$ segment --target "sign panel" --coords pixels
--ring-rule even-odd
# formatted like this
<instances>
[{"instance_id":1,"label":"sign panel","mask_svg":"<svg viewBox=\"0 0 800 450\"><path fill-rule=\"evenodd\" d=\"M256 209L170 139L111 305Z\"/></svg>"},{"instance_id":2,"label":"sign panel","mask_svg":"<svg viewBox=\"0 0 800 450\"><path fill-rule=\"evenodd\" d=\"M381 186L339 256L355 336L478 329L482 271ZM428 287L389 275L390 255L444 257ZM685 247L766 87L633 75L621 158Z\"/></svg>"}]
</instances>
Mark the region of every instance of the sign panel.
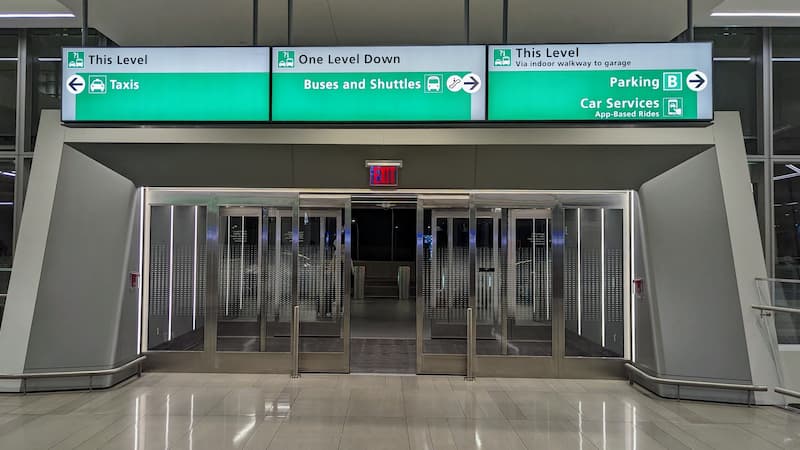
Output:
<instances>
[{"instance_id":1,"label":"sign panel","mask_svg":"<svg viewBox=\"0 0 800 450\"><path fill-rule=\"evenodd\" d=\"M62 98L62 121L119 121L142 122L181 121L232 122L269 121L269 49L265 47L233 47L229 48L62 48L63 93Z\"/></svg>"},{"instance_id":2,"label":"sign panel","mask_svg":"<svg viewBox=\"0 0 800 450\"><path fill-rule=\"evenodd\" d=\"M433 46L429 47L280 47L272 49L272 117L273 121L302 122L383 122L464 121L485 119L485 46Z\"/></svg>"},{"instance_id":3,"label":"sign panel","mask_svg":"<svg viewBox=\"0 0 800 450\"><path fill-rule=\"evenodd\" d=\"M508 121L612 121L713 120L712 75L712 43L659 43L655 44L520 45L489 46L489 120Z\"/></svg>"},{"instance_id":4,"label":"sign panel","mask_svg":"<svg viewBox=\"0 0 800 450\"><path fill-rule=\"evenodd\" d=\"M369 186L398 186L398 177L399 167L394 165L372 165L368 166L369 174Z\"/></svg>"}]
</instances>

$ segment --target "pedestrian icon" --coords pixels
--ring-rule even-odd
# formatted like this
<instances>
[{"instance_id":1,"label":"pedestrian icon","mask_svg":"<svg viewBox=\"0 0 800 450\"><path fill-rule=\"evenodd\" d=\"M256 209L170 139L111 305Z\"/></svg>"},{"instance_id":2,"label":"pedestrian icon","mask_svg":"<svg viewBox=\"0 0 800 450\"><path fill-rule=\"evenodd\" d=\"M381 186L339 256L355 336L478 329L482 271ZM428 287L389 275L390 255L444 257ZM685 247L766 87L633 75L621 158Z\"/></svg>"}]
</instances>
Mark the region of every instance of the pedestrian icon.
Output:
<instances>
[{"instance_id":1,"label":"pedestrian icon","mask_svg":"<svg viewBox=\"0 0 800 450\"><path fill-rule=\"evenodd\" d=\"M69 51L68 54L68 61L67 65L69 69L85 68L84 59L84 51Z\"/></svg>"},{"instance_id":2,"label":"pedestrian icon","mask_svg":"<svg viewBox=\"0 0 800 450\"><path fill-rule=\"evenodd\" d=\"M511 66L511 48L505 48L503 49L494 49L494 66L498 66L503 67Z\"/></svg>"},{"instance_id":3,"label":"pedestrian icon","mask_svg":"<svg viewBox=\"0 0 800 450\"><path fill-rule=\"evenodd\" d=\"M278 60L278 68L295 68L295 51L289 51L283 50L285 51L279 51Z\"/></svg>"},{"instance_id":4,"label":"pedestrian icon","mask_svg":"<svg viewBox=\"0 0 800 450\"><path fill-rule=\"evenodd\" d=\"M424 77L425 82L424 87L424 93L442 93L442 82L443 74L426 74Z\"/></svg>"}]
</instances>

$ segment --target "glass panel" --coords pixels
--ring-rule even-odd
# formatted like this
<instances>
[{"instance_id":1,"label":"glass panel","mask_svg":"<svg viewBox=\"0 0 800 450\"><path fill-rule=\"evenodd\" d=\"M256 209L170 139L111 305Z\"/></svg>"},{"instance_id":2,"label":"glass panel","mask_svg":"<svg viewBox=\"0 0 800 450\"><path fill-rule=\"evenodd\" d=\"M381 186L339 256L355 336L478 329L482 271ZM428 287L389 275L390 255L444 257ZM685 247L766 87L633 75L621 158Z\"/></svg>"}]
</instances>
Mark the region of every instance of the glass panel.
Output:
<instances>
[{"instance_id":1,"label":"glass panel","mask_svg":"<svg viewBox=\"0 0 800 450\"><path fill-rule=\"evenodd\" d=\"M423 297L425 305L423 352L434 354L466 354L466 310L469 300L469 223L467 211L450 212L446 213L434 210L425 212L425 229L434 227L431 242L425 242L423 250Z\"/></svg>"},{"instance_id":2,"label":"glass panel","mask_svg":"<svg viewBox=\"0 0 800 450\"><path fill-rule=\"evenodd\" d=\"M565 351L567 356L622 357L623 352L624 320L624 272L623 219L622 210L580 208L565 210L565 330Z\"/></svg>"},{"instance_id":3,"label":"glass panel","mask_svg":"<svg viewBox=\"0 0 800 450\"><path fill-rule=\"evenodd\" d=\"M713 41L714 57L749 57L758 55L761 51L762 44L761 31L757 28L748 28L729 27L725 28L697 28L695 32L695 41Z\"/></svg>"},{"instance_id":4,"label":"glass panel","mask_svg":"<svg viewBox=\"0 0 800 450\"><path fill-rule=\"evenodd\" d=\"M776 28L772 30L773 52L773 57L800 57L800 32L798 32L797 28Z\"/></svg>"},{"instance_id":5,"label":"glass panel","mask_svg":"<svg viewBox=\"0 0 800 450\"><path fill-rule=\"evenodd\" d=\"M762 240L762 246L766 249L765 236L765 219L764 198L766 186L764 180L764 162L748 162L748 166L751 184L751 189L754 201L756 214L759 224Z\"/></svg>"},{"instance_id":6,"label":"glass panel","mask_svg":"<svg viewBox=\"0 0 800 450\"><path fill-rule=\"evenodd\" d=\"M579 240L579 235L578 230L579 226L577 209L566 209L564 212L564 266L563 271L564 285L563 289L564 301L565 336L566 341L573 339L579 334L578 329L578 321L579 310L578 306L579 292L578 246Z\"/></svg>"},{"instance_id":7,"label":"glass panel","mask_svg":"<svg viewBox=\"0 0 800 450\"><path fill-rule=\"evenodd\" d=\"M13 254L12 255L14 235L14 211L15 207L14 203L15 183L16 178L15 161L10 160L0 160L0 267L7 268L11 267Z\"/></svg>"},{"instance_id":8,"label":"glass panel","mask_svg":"<svg viewBox=\"0 0 800 450\"><path fill-rule=\"evenodd\" d=\"M265 208L262 221L262 296L264 303L263 333L266 337L261 351L276 352L290 352L290 346L292 303L292 291L291 287L292 273L292 246L291 235L292 222L290 211L283 214L276 210L269 210Z\"/></svg>"},{"instance_id":9,"label":"glass panel","mask_svg":"<svg viewBox=\"0 0 800 450\"><path fill-rule=\"evenodd\" d=\"M206 266L205 227L206 209L202 206L178 206L166 205L150 207L150 228L148 310L148 350L169 350L198 351L203 349L205 306L205 274Z\"/></svg>"},{"instance_id":10,"label":"glass panel","mask_svg":"<svg viewBox=\"0 0 800 450\"><path fill-rule=\"evenodd\" d=\"M775 278L783 278L796 279L800 278L800 238L798 231L800 227L800 167L794 164L774 164L774 204L775 260Z\"/></svg>"},{"instance_id":11,"label":"glass panel","mask_svg":"<svg viewBox=\"0 0 800 450\"><path fill-rule=\"evenodd\" d=\"M16 33L14 34L0 34L0 145L15 145L16 116L17 84L17 60L18 46Z\"/></svg>"},{"instance_id":12,"label":"glass panel","mask_svg":"<svg viewBox=\"0 0 800 450\"><path fill-rule=\"evenodd\" d=\"M340 352L344 351L343 330L343 276L344 256L342 214L337 210L317 211L300 209L300 220L299 271L298 276L299 290L298 303L300 307L300 349L304 352Z\"/></svg>"},{"instance_id":13,"label":"glass panel","mask_svg":"<svg viewBox=\"0 0 800 450\"><path fill-rule=\"evenodd\" d=\"M513 259L515 267L515 298L510 309L509 340L509 353L514 354L538 356L548 356L552 354L552 293L551 289L552 271L552 246L550 228L550 220L545 218L523 218L514 220L514 240Z\"/></svg>"},{"instance_id":14,"label":"glass panel","mask_svg":"<svg viewBox=\"0 0 800 450\"><path fill-rule=\"evenodd\" d=\"M7 296L6 295L8 291L8 287L10 280L11 271L7 269L8 270L0 270L0 324L1 326Z\"/></svg>"},{"instance_id":15,"label":"glass panel","mask_svg":"<svg viewBox=\"0 0 800 450\"><path fill-rule=\"evenodd\" d=\"M259 262L260 242L260 216L222 216L223 224L220 235L220 290L217 329L217 351L259 351L261 346L260 329L260 305L258 291L258 281L261 270Z\"/></svg>"},{"instance_id":16,"label":"glass panel","mask_svg":"<svg viewBox=\"0 0 800 450\"><path fill-rule=\"evenodd\" d=\"M774 150L776 154L800 154L800 89L797 89L797 81L800 77L800 62L775 61L773 65L774 117Z\"/></svg>"},{"instance_id":17,"label":"glass panel","mask_svg":"<svg viewBox=\"0 0 800 450\"><path fill-rule=\"evenodd\" d=\"M701 28L696 31L696 40L701 41L713 41L714 65L714 109L718 111L740 111L744 136L752 139L746 145L747 153L752 154L758 153L758 129L757 108L758 98L757 93L759 89L757 78L758 68L757 62L761 53L762 41L760 29L751 28Z\"/></svg>"},{"instance_id":18,"label":"glass panel","mask_svg":"<svg viewBox=\"0 0 800 450\"><path fill-rule=\"evenodd\" d=\"M476 285L476 306L475 310L477 326L476 330L477 346L476 350L478 354L500 354L504 343L502 326L503 314L499 287L503 284L503 274L500 265L498 226L499 221L492 217L479 217L476 222L476 248L477 262Z\"/></svg>"},{"instance_id":19,"label":"glass panel","mask_svg":"<svg viewBox=\"0 0 800 450\"><path fill-rule=\"evenodd\" d=\"M719 111L739 111L741 118L743 136L748 137L758 137L757 110L757 66L754 58L748 61L717 61L713 62L714 90L714 110ZM752 152L752 148L748 148L748 153Z\"/></svg>"}]
</instances>

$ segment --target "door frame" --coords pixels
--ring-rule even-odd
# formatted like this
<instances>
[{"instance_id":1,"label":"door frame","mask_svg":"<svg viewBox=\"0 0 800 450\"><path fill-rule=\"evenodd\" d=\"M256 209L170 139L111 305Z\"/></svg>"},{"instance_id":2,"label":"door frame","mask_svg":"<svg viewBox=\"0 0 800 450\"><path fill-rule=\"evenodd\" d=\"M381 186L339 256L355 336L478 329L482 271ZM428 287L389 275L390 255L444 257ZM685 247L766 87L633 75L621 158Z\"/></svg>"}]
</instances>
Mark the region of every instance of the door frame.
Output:
<instances>
[{"instance_id":1,"label":"door frame","mask_svg":"<svg viewBox=\"0 0 800 450\"><path fill-rule=\"evenodd\" d=\"M340 210L342 215L344 250L343 274L349 275L352 270L351 245L351 195L364 195L343 190L309 194L301 190L250 190L145 188L141 207L144 219L142 224L143 264L140 336L149 366L162 370L223 372L288 373L292 371L292 352L217 352L216 320L219 297L220 208L231 206L244 207L285 208L292 210L293 258L293 305L296 305L299 219L300 207L314 209L334 208ZM624 358L495 356L475 354L475 320L473 320L467 355L423 355L424 300L421 289L425 209L459 209L468 211L470 230L475 233L480 208L540 209L552 208L551 228L553 265L552 278L554 355L564 355L563 266L564 209L601 207L622 209L624 218L625 280L630 280L630 255L632 251L630 203L630 191L579 192L445 191L413 192L417 197L417 281L417 373L468 374L469 369L474 376L570 377L579 378L620 378L624 376ZM147 351L148 289L150 218L151 206L183 206L200 206L206 208L206 289L204 347L199 351ZM326 354L316 353L298 357L300 370L307 371L348 372L350 351L350 304L351 276L343 276L345 294L343 298L343 352ZM625 356L630 355L630 285L625 284ZM476 276L470 275L469 306L475 307ZM476 247L472 239L470 255L470 274L476 274ZM504 223L499 229L506 234L508 226ZM509 218L501 214L501 224Z\"/></svg>"}]
</instances>

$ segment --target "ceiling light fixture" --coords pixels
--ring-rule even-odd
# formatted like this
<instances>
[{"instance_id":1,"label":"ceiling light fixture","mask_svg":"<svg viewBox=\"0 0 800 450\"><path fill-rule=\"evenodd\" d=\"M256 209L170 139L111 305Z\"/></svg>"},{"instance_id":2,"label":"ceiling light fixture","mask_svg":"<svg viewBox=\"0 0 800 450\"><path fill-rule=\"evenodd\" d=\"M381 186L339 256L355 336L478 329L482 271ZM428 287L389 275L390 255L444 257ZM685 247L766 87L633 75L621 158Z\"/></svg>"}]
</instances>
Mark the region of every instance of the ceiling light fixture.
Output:
<instances>
[{"instance_id":1,"label":"ceiling light fixture","mask_svg":"<svg viewBox=\"0 0 800 450\"><path fill-rule=\"evenodd\" d=\"M800 12L761 12L755 11L753 12L712 12L711 15L713 17L800 17Z\"/></svg>"},{"instance_id":2,"label":"ceiling light fixture","mask_svg":"<svg viewBox=\"0 0 800 450\"><path fill-rule=\"evenodd\" d=\"M18 12L14 13L0 13L0 19L10 19L33 18L75 18L74 14L69 12L63 13L41 12Z\"/></svg>"}]
</instances>

